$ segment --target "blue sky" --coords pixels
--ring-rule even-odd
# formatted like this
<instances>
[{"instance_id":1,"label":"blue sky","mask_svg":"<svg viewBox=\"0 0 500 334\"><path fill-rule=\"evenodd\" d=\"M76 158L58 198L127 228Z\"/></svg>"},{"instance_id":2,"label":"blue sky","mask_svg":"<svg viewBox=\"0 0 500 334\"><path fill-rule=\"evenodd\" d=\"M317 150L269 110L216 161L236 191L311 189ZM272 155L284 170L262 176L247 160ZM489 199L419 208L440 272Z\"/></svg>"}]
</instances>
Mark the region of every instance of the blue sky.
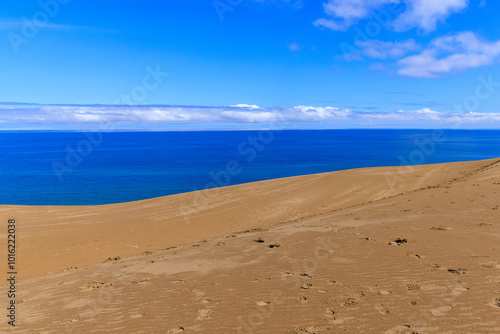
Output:
<instances>
[{"instance_id":1,"label":"blue sky","mask_svg":"<svg viewBox=\"0 0 500 334\"><path fill-rule=\"evenodd\" d=\"M383 128L500 128L500 27L497 23L500 3L492 0L325 0L321 1L273 0L94 1L64 0L20 1L4 0L0 20L0 83L0 129L94 129L98 128L129 129L193 129L262 128L279 125L291 128L348 128L352 127Z\"/></svg>"}]
</instances>

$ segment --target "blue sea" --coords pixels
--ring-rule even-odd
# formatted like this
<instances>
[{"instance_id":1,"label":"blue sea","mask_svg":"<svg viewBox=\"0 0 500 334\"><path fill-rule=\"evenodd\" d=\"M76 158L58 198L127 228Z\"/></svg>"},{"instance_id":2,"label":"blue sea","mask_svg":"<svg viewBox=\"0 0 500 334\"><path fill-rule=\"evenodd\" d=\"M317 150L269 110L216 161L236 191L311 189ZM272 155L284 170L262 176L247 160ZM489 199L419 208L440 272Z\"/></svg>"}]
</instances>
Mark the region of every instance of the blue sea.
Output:
<instances>
[{"instance_id":1,"label":"blue sea","mask_svg":"<svg viewBox=\"0 0 500 334\"><path fill-rule=\"evenodd\" d=\"M0 132L0 204L41 205L81 205L104 204L132 201L180 193L218 186L232 185L261 180L363 167L421 164L475 160L500 157L500 131L452 130L437 131L429 130L297 130L275 131L123 132L93 133L75 132Z\"/></svg>"}]
</instances>

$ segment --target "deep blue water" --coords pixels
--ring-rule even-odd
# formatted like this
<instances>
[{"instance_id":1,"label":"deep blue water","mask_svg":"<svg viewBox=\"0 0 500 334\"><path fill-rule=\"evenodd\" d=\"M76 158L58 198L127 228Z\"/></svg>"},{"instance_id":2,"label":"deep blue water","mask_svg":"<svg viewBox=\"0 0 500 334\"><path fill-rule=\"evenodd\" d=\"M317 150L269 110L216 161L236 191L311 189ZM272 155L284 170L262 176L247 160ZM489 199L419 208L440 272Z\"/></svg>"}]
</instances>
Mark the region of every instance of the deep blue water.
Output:
<instances>
[{"instance_id":1,"label":"deep blue water","mask_svg":"<svg viewBox=\"0 0 500 334\"><path fill-rule=\"evenodd\" d=\"M363 167L434 163L473 160L500 157L500 131L474 131L446 130L441 134L428 130L313 130L309 131L262 131L178 132L118 132L93 134L94 144L82 132L0 132L0 204L49 205L76 205L105 204L137 200L197 190L217 185L211 175L220 175L218 185L237 184L275 178Z\"/></svg>"}]
</instances>

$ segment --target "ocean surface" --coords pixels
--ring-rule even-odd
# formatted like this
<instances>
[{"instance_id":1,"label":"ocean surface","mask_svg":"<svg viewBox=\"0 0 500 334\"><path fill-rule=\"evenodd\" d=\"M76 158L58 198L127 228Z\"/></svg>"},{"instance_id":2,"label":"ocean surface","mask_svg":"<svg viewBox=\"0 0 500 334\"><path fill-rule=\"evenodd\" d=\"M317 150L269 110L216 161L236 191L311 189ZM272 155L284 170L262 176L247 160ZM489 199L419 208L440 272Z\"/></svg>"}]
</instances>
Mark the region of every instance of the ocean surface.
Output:
<instances>
[{"instance_id":1,"label":"ocean surface","mask_svg":"<svg viewBox=\"0 0 500 334\"><path fill-rule=\"evenodd\" d=\"M138 200L226 185L231 185L267 179L364 167L438 163L484 159L500 157L500 131L420 130L289 130L285 131L145 132L122 132L100 133L66 132L0 132L0 204L45 205L79 205L106 204Z\"/></svg>"}]
</instances>

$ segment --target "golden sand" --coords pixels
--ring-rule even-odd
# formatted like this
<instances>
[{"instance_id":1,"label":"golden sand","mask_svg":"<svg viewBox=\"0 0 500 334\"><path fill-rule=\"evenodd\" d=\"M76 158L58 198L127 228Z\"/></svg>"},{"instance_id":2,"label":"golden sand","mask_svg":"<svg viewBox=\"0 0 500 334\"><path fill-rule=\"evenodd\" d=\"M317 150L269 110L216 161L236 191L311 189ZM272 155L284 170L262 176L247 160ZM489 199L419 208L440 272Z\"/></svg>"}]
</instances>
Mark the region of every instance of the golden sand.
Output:
<instances>
[{"instance_id":1,"label":"golden sand","mask_svg":"<svg viewBox=\"0 0 500 334\"><path fill-rule=\"evenodd\" d=\"M18 243L17 325L14 332L25 333L500 333L500 159L408 167L368 168L271 180L114 205L71 207L39 206L0 206L0 218L16 218ZM7 306L7 285L2 283L0 301ZM1 249L7 249L5 231L0 234ZM7 320L0 322L0 332L10 331ZM6 268L6 255L0 258L0 268Z\"/></svg>"}]
</instances>

